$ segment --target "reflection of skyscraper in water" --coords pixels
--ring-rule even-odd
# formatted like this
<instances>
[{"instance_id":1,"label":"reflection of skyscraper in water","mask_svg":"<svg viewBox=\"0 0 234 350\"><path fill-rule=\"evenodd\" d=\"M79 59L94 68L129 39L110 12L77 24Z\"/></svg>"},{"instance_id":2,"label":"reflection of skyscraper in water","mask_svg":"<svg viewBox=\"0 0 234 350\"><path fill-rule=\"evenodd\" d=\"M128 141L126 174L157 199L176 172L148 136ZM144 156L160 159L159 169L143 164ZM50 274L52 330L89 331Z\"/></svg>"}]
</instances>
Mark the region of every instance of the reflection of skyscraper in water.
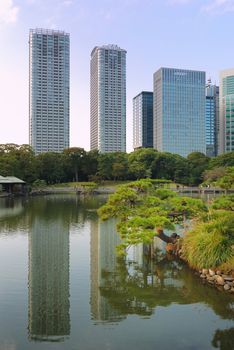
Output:
<instances>
[{"instance_id":1,"label":"reflection of skyscraper in water","mask_svg":"<svg viewBox=\"0 0 234 350\"><path fill-rule=\"evenodd\" d=\"M29 339L39 341L62 341L66 335L70 334L69 297L69 225L60 219L52 220L43 220L36 217L32 225L32 230L29 236Z\"/></svg>"},{"instance_id":2,"label":"reflection of skyscraper in water","mask_svg":"<svg viewBox=\"0 0 234 350\"><path fill-rule=\"evenodd\" d=\"M91 257L90 261L91 267L91 292L90 301L92 318L98 321L117 322L123 319L118 310L115 310L108 300L102 295L101 290L102 288L106 290L111 287L112 279L116 272L117 265L116 252L116 247L120 242L120 238L116 231L116 222L113 220L109 220L104 222L100 221L91 221L91 238L90 247Z\"/></svg>"}]
</instances>

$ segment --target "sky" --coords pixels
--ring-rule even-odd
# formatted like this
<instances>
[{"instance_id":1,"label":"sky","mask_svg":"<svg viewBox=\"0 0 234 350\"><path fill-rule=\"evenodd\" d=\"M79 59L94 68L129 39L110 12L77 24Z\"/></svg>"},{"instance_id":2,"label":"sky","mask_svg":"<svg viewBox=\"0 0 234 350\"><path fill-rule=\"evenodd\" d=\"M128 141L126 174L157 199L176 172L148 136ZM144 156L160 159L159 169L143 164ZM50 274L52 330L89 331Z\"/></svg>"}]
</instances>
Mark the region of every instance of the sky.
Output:
<instances>
[{"instance_id":1,"label":"sky","mask_svg":"<svg viewBox=\"0 0 234 350\"><path fill-rule=\"evenodd\" d=\"M27 144L29 140L29 58L28 37L30 28L44 28L64 30L70 34L71 45L70 52L70 92L71 96L70 117L70 146L82 147L89 151L90 145L89 135L90 119L90 111L89 107L90 95L89 91L90 73L90 53L94 46L109 44L115 44L127 50L127 150L132 151L132 98L144 90L153 91L153 73L161 67L202 70L207 72L207 77L218 84L220 70L234 67L234 0L0 0L0 144L5 143Z\"/></svg>"}]
</instances>

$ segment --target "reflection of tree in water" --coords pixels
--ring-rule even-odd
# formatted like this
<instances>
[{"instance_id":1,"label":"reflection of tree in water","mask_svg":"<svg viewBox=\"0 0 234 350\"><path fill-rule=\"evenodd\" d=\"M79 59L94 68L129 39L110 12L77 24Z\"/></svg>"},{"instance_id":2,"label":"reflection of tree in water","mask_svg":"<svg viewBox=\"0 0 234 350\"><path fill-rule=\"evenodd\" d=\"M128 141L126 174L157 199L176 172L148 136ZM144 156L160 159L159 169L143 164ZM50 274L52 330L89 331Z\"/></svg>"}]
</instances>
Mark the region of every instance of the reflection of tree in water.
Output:
<instances>
[{"instance_id":1,"label":"reflection of tree in water","mask_svg":"<svg viewBox=\"0 0 234 350\"><path fill-rule=\"evenodd\" d=\"M216 348L218 348L221 350L233 350L234 348L234 328L229 328L231 329L219 330L216 331L212 341L212 345Z\"/></svg>"},{"instance_id":2,"label":"reflection of tree in water","mask_svg":"<svg viewBox=\"0 0 234 350\"><path fill-rule=\"evenodd\" d=\"M105 199L99 196L95 197L88 196L86 197L81 197L74 195L49 195L47 196L42 196L26 198L4 198L0 200L0 208L9 208L8 211L12 210L12 215L8 215L0 218L0 231L13 231L20 228L25 230L29 228L36 217L41 217L46 220L51 220L52 217L57 217L59 216L68 223L79 224L84 224L87 219L93 219L97 217L96 210L104 201ZM20 212L16 212L15 208L20 206Z\"/></svg>"},{"instance_id":3,"label":"reflection of tree in water","mask_svg":"<svg viewBox=\"0 0 234 350\"><path fill-rule=\"evenodd\" d=\"M234 319L232 305L233 297L224 293L219 292L215 288L202 284L199 278L179 260L172 259L157 252L153 260L151 254L143 254L143 263L139 264L133 261L127 261L123 258L119 259L115 273L107 273L103 272L102 276L106 283L100 288L101 295L107 298L108 302L123 315L131 314L146 315L151 315L157 306L167 306L173 303L183 304L204 303L208 305L221 317L227 319ZM146 246L144 252L146 253Z\"/></svg>"}]
</instances>

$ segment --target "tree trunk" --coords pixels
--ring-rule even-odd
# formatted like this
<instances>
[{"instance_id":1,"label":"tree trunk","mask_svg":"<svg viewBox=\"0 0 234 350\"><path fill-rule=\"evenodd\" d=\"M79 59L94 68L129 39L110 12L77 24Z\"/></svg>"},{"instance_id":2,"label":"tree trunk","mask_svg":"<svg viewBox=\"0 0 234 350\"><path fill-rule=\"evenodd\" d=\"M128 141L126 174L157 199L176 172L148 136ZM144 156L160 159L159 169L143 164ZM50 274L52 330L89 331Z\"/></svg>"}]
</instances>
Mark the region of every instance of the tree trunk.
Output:
<instances>
[{"instance_id":1,"label":"tree trunk","mask_svg":"<svg viewBox=\"0 0 234 350\"><path fill-rule=\"evenodd\" d=\"M158 228L156 229L157 235L155 235L163 241L167 243L175 243L177 239L173 237L170 237L165 234L161 228Z\"/></svg>"}]
</instances>

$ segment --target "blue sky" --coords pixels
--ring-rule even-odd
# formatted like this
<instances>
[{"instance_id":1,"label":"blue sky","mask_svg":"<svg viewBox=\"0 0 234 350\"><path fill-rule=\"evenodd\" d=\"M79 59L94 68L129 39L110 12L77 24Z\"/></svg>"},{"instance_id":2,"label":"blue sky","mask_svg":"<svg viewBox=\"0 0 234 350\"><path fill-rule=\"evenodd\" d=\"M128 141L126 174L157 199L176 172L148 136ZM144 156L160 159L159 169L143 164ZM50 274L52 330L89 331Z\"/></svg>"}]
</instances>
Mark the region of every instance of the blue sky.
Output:
<instances>
[{"instance_id":1,"label":"blue sky","mask_svg":"<svg viewBox=\"0 0 234 350\"><path fill-rule=\"evenodd\" d=\"M70 117L71 133L70 142L71 146L79 146L89 150L89 73L90 53L94 46L106 44L116 44L127 50L127 150L132 151L132 98L142 90L152 90L152 75L160 66L202 70L207 71L207 77L218 83L219 71L223 69L234 67L234 0L54 0L0 0L0 103L1 107L0 124L0 143L28 143L28 35L29 29L38 27L60 29L70 33L71 37L71 110Z\"/></svg>"}]
</instances>

